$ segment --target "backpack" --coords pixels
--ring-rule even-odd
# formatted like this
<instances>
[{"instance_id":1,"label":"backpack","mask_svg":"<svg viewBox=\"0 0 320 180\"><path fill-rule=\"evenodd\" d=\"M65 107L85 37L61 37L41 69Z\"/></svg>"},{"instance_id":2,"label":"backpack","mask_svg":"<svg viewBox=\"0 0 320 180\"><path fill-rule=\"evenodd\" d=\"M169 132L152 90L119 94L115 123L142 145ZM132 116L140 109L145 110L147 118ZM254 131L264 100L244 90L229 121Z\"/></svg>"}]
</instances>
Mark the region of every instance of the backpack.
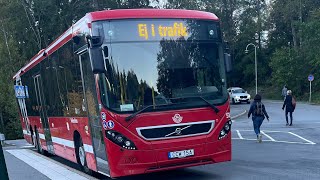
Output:
<instances>
[{"instance_id":1,"label":"backpack","mask_svg":"<svg viewBox=\"0 0 320 180\"><path fill-rule=\"evenodd\" d=\"M292 97L292 105L295 109L296 105L296 101L294 97Z\"/></svg>"},{"instance_id":2,"label":"backpack","mask_svg":"<svg viewBox=\"0 0 320 180\"><path fill-rule=\"evenodd\" d=\"M262 102L256 102L255 108L254 111L254 115L257 116L263 116L264 115L263 110L263 106Z\"/></svg>"}]
</instances>

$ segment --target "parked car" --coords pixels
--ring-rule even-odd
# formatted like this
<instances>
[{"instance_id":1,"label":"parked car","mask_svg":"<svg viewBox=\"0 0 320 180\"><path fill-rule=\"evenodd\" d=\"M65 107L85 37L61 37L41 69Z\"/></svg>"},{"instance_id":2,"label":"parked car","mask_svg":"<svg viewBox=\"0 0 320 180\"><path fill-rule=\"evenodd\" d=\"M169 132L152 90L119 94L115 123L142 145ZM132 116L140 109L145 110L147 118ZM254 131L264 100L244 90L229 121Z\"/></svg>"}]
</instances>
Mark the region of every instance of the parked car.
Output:
<instances>
[{"instance_id":1,"label":"parked car","mask_svg":"<svg viewBox=\"0 0 320 180\"><path fill-rule=\"evenodd\" d=\"M234 104L238 103L245 102L249 104L250 102L251 97L250 94L249 94L243 89L239 87L230 87L232 88L228 88L228 92L230 97L231 102Z\"/></svg>"}]
</instances>

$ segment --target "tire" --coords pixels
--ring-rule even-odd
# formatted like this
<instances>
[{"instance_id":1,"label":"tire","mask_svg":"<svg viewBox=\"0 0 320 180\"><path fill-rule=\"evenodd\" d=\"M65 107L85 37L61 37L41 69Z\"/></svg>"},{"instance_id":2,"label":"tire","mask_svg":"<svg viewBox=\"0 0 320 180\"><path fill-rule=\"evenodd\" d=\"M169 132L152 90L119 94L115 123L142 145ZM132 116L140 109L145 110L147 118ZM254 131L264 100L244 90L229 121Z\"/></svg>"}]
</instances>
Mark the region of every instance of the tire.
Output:
<instances>
[{"instance_id":1,"label":"tire","mask_svg":"<svg viewBox=\"0 0 320 180\"><path fill-rule=\"evenodd\" d=\"M92 175L93 173L94 172L90 169L89 169L87 165L86 154L83 143L81 138L79 138L76 143L76 147L75 147L77 162L81 170L87 174Z\"/></svg>"},{"instance_id":2,"label":"tire","mask_svg":"<svg viewBox=\"0 0 320 180\"><path fill-rule=\"evenodd\" d=\"M248 99L247 104L250 104L250 101Z\"/></svg>"},{"instance_id":3,"label":"tire","mask_svg":"<svg viewBox=\"0 0 320 180\"><path fill-rule=\"evenodd\" d=\"M232 98L232 104L236 104L234 98Z\"/></svg>"}]
</instances>

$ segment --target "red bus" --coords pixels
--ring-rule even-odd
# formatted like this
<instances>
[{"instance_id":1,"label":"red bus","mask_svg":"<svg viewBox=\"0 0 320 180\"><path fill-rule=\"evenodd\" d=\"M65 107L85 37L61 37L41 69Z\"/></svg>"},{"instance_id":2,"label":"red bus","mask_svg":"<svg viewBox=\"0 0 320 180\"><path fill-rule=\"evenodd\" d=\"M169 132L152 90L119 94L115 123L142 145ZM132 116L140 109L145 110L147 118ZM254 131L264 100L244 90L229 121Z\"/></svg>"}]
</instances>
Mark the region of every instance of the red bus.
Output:
<instances>
[{"instance_id":1,"label":"red bus","mask_svg":"<svg viewBox=\"0 0 320 180\"><path fill-rule=\"evenodd\" d=\"M16 96L20 108L21 122L25 139L37 148L38 152L54 154L79 164L82 169L88 173L95 171L111 177L117 177L222 162L231 160L231 130L230 109L226 85L226 58L218 19L214 14L200 11L185 10L131 9L129 10L108 10L88 13L52 43L33 57L30 62L19 70L14 77Z\"/></svg>"}]
</instances>

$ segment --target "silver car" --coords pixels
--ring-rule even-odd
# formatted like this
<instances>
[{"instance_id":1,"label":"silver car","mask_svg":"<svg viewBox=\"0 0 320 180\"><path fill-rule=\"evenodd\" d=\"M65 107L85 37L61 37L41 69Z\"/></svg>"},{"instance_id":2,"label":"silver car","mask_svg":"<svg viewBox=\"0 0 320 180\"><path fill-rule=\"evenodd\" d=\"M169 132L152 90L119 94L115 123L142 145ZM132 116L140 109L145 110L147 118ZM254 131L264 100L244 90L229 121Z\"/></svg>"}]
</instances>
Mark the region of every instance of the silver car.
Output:
<instances>
[{"instance_id":1,"label":"silver car","mask_svg":"<svg viewBox=\"0 0 320 180\"><path fill-rule=\"evenodd\" d=\"M243 89L239 87L230 87L232 88L228 88L228 92L230 97L231 102L234 104L238 103L245 102L249 104L250 102L251 97L250 94L249 94Z\"/></svg>"}]
</instances>

